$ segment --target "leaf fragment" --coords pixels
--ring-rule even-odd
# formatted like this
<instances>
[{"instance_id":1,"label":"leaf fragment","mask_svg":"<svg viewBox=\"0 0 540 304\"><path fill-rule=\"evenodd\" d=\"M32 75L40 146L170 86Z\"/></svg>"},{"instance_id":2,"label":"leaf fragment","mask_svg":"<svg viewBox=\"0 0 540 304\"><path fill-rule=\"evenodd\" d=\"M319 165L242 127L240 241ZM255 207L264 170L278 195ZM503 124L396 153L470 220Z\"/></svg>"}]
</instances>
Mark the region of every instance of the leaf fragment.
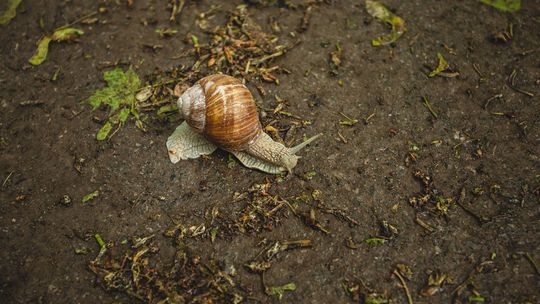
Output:
<instances>
[{"instance_id":1,"label":"leaf fragment","mask_svg":"<svg viewBox=\"0 0 540 304\"><path fill-rule=\"evenodd\" d=\"M398 39L406 32L405 21L400 17L394 14L380 2L371 0L366 0L366 10L371 16L391 25L392 28L390 33L376 38L371 41L373 46L381 46L388 45L394 43Z\"/></svg>"},{"instance_id":2,"label":"leaf fragment","mask_svg":"<svg viewBox=\"0 0 540 304\"><path fill-rule=\"evenodd\" d=\"M134 107L136 100L135 96L141 86L141 81L135 71L130 67L125 73L121 68L117 68L104 72L103 78L107 82L107 86L94 92L87 100L94 110L103 105L107 106L110 111L109 118L96 135L96 140L105 140L114 126L116 125L120 126L125 123L131 114L136 118L136 123L138 127L142 127L138 113Z\"/></svg>"},{"instance_id":3,"label":"leaf fragment","mask_svg":"<svg viewBox=\"0 0 540 304\"><path fill-rule=\"evenodd\" d=\"M100 129L97 133L96 135L96 139L99 141L101 141L105 140L112 129L113 124L109 121L107 121Z\"/></svg>"},{"instance_id":4,"label":"leaf fragment","mask_svg":"<svg viewBox=\"0 0 540 304\"><path fill-rule=\"evenodd\" d=\"M433 77L448 69L449 68L449 64L448 63L445 59L441 53L437 53L438 61L438 65L431 73L430 71L429 77Z\"/></svg>"},{"instance_id":5,"label":"leaf fragment","mask_svg":"<svg viewBox=\"0 0 540 304\"><path fill-rule=\"evenodd\" d=\"M29 63L33 65L38 65L42 63L46 58L48 53L48 46L52 39L48 36L44 36L46 37L41 38L39 42L38 41L38 46L33 56L29 59Z\"/></svg>"},{"instance_id":6,"label":"leaf fragment","mask_svg":"<svg viewBox=\"0 0 540 304\"><path fill-rule=\"evenodd\" d=\"M169 28L161 28L154 31L158 34L159 34L160 38L163 38L172 36L179 32L175 29Z\"/></svg>"},{"instance_id":7,"label":"leaf fragment","mask_svg":"<svg viewBox=\"0 0 540 304\"><path fill-rule=\"evenodd\" d=\"M296 286L294 282L292 282L281 286L277 286L267 287L265 292L269 295L276 295L280 301L282 299L285 292L288 291L294 291L296 290Z\"/></svg>"},{"instance_id":8,"label":"leaf fragment","mask_svg":"<svg viewBox=\"0 0 540 304\"><path fill-rule=\"evenodd\" d=\"M82 202L83 203L85 203L91 200L92 200L98 196L99 196L99 190L95 190L95 191L88 194L83 197Z\"/></svg>"},{"instance_id":9,"label":"leaf fragment","mask_svg":"<svg viewBox=\"0 0 540 304\"><path fill-rule=\"evenodd\" d=\"M521 7L521 0L480 0L480 2L484 3L493 7L499 10L507 12L513 12L518 11Z\"/></svg>"},{"instance_id":10,"label":"leaf fragment","mask_svg":"<svg viewBox=\"0 0 540 304\"><path fill-rule=\"evenodd\" d=\"M62 28L55 31L52 36L52 40L58 42L67 41L71 41L75 39L75 38L84 34L84 31L74 28Z\"/></svg>"},{"instance_id":11,"label":"leaf fragment","mask_svg":"<svg viewBox=\"0 0 540 304\"><path fill-rule=\"evenodd\" d=\"M22 1L23 0L9 0L7 1L6 10L2 13L0 15L0 25L5 25L9 23L16 15L16 10L18 6Z\"/></svg>"},{"instance_id":12,"label":"leaf fragment","mask_svg":"<svg viewBox=\"0 0 540 304\"><path fill-rule=\"evenodd\" d=\"M96 241L99 245L102 248L106 247L106 243L104 241L102 237L99 233L96 233L94 236L96 240Z\"/></svg>"},{"instance_id":13,"label":"leaf fragment","mask_svg":"<svg viewBox=\"0 0 540 304\"><path fill-rule=\"evenodd\" d=\"M118 119L120 123L125 123L125 122L129 116L130 112L130 109L128 108L123 108L118 114Z\"/></svg>"},{"instance_id":14,"label":"leaf fragment","mask_svg":"<svg viewBox=\"0 0 540 304\"><path fill-rule=\"evenodd\" d=\"M386 239L379 237L372 237L364 240L365 243L368 244L381 244L386 242Z\"/></svg>"},{"instance_id":15,"label":"leaf fragment","mask_svg":"<svg viewBox=\"0 0 540 304\"><path fill-rule=\"evenodd\" d=\"M33 65L39 65L45 61L48 54L48 48L51 41L59 42L66 41L71 41L84 33L83 31L78 29L72 28L62 28L55 31L52 35L41 38L37 44L38 46L33 56L29 59L29 63Z\"/></svg>"}]
</instances>

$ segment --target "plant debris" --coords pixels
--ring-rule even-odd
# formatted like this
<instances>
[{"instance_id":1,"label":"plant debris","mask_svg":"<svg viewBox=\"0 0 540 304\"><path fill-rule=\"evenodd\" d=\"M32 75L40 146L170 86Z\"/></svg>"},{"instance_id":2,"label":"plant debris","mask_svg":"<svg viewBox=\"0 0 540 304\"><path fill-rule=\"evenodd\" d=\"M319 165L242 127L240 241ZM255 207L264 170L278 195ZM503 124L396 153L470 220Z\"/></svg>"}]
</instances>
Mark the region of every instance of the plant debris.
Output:
<instances>
[{"instance_id":1,"label":"plant debris","mask_svg":"<svg viewBox=\"0 0 540 304\"><path fill-rule=\"evenodd\" d=\"M8 0L5 4L4 2L5 7L5 11L1 13L0 14L0 25L4 25L9 24L9 23L16 15L16 10L19 5L22 1L23 0Z\"/></svg>"},{"instance_id":2,"label":"plant debris","mask_svg":"<svg viewBox=\"0 0 540 304\"><path fill-rule=\"evenodd\" d=\"M351 299L356 303L373 304L387 304L391 303L389 297L386 293L382 293L376 292L370 288L365 285L361 279L357 279L354 281L350 281L346 280L342 282L342 286Z\"/></svg>"},{"instance_id":3,"label":"plant debris","mask_svg":"<svg viewBox=\"0 0 540 304\"><path fill-rule=\"evenodd\" d=\"M88 98L88 102L94 110L104 105L109 109L108 119L96 135L96 139L100 141L107 139L114 125L117 131L126 121L130 115L134 116L137 122L136 124L139 128L143 129L142 121L140 120L139 111L140 106L137 102L135 93L140 89L141 81L134 71L131 67L125 72L120 67L105 72L103 77L107 84L105 88L97 90L93 95Z\"/></svg>"},{"instance_id":4,"label":"plant debris","mask_svg":"<svg viewBox=\"0 0 540 304\"><path fill-rule=\"evenodd\" d=\"M514 34L513 28L513 24L512 23L508 23L507 28L504 30L499 31L495 33L491 36L491 40L495 43L499 43L502 44L510 42L513 38Z\"/></svg>"},{"instance_id":5,"label":"plant debris","mask_svg":"<svg viewBox=\"0 0 540 304\"><path fill-rule=\"evenodd\" d=\"M288 291L295 291L296 289L296 284L293 282L291 282L284 285L267 287L265 292L269 295L276 295L279 301L280 300L282 299L285 292Z\"/></svg>"},{"instance_id":6,"label":"plant debris","mask_svg":"<svg viewBox=\"0 0 540 304\"><path fill-rule=\"evenodd\" d=\"M38 46L34 54L28 61L33 65L39 65L44 62L48 54L48 48L51 41L58 42L69 41L73 41L79 36L83 35L84 31L75 28L71 28L61 28L56 30L53 34L49 36L45 36L39 40L37 44Z\"/></svg>"},{"instance_id":7,"label":"plant debris","mask_svg":"<svg viewBox=\"0 0 540 304\"><path fill-rule=\"evenodd\" d=\"M449 197L445 197L440 191L435 188L432 178L424 172L418 170L414 173L414 177L421 181L423 185L422 193L419 194L410 198L409 203L415 208L423 210L427 210L433 214L439 216L446 216L451 208L454 204L454 199Z\"/></svg>"},{"instance_id":8,"label":"plant debris","mask_svg":"<svg viewBox=\"0 0 540 304\"><path fill-rule=\"evenodd\" d=\"M514 68L512 72L509 76L508 75L507 82L509 87L515 91L526 95L530 97L534 97L535 96L534 93L529 92L525 90L521 89L516 86L516 82L517 72Z\"/></svg>"},{"instance_id":9,"label":"plant debris","mask_svg":"<svg viewBox=\"0 0 540 304\"><path fill-rule=\"evenodd\" d=\"M96 190L86 195L82 198L82 202L83 204L88 202L94 199L100 195L99 190Z\"/></svg>"},{"instance_id":10,"label":"plant debris","mask_svg":"<svg viewBox=\"0 0 540 304\"><path fill-rule=\"evenodd\" d=\"M442 287L444 283L445 283L447 279L447 275L438 271L434 271L436 272L431 272L428 277L428 281L427 286L423 288L420 292L420 295L426 297L432 296L442 291Z\"/></svg>"},{"instance_id":11,"label":"plant debris","mask_svg":"<svg viewBox=\"0 0 540 304\"><path fill-rule=\"evenodd\" d=\"M175 29L169 28L160 28L155 30L155 32L162 38L169 37L174 35L178 33L179 32Z\"/></svg>"},{"instance_id":12,"label":"plant debris","mask_svg":"<svg viewBox=\"0 0 540 304\"><path fill-rule=\"evenodd\" d=\"M278 65L272 65L273 59L283 56L290 49L295 46L295 43L279 45L277 36L262 31L261 27L250 17L246 5L238 5L234 11L229 13L229 18L225 26L212 29L205 18L212 13L202 14L197 23L202 30L211 36L210 43L202 43L198 41L193 41L194 48L187 52L195 56L196 61L191 70L197 70L205 65L208 69L208 73L215 73L219 72L236 77L240 76L248 80L257 79L280 84L275 73L289 72Z\"/></svg>"},{"instance_id":13,"label":"plant debris","mask_svg":"<svg viewBox=\"0 0 540 304\"><path fill-rule=\"evenodd\" d=\"M459 72L454 72L450 70L450 66L446 60L441 53L437 53L438 61L438 65L434 70L430 72L428 76L431 78L432 77L439 76L443 77L452 78L459 76Z\"/></svg>"},{"instance_id":14,"label":"plant debris","mask_svg":"<svg viewBox=\"0 0 540 304\"><path fill-rule=\"evenodd\" d=\"M371 16L391 25L392 28L390 34L384 35L376 38L371 41L373 46L381 46L388 45L394 43L398 39L406 32L405 21L400 17L394 14L380 2L371 0L366 0L366 10Z\"/></svg>"},{"instance_id":15,"label":"plant debris","mask_svg":"<svg viewBox=\"0 0 540 304\"><path fill-rule=\"evenodd\" d=\"M434 118L437 119L438 117L437 113L435 112L431 104L431 103L427 97L423 96L422 98L424 106L426 107Z\"/></svg>"},{"instance_id":16,"label":"plant debris","mask_svg":"<svg viewBox=\"0 0 540 304\"><path fill-rule=\"evenodd\" d=\"M96 274L101 285L107 290L112 290L124 293L131 297L147 303L240 303L245 298L246 294L242 287L235 282L232 276L226 273L219 263L213 260L204 261L185 244L179 243L172 264L169 269L156 263L159 247L151 241L152 237L139 238L137 242L132 242L132 246L120 253L114 245L102 246L99 254L89 265L90 270Z\"/></svg>"}]
</instances>

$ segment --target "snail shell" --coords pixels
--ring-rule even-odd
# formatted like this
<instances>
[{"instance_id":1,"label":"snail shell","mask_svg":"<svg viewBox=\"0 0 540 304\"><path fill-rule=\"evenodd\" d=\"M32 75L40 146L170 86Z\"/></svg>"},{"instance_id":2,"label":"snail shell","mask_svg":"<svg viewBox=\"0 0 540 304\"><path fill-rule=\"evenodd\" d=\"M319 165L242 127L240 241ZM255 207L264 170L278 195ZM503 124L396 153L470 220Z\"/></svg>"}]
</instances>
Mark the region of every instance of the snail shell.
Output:
<instances>
[{"instance_id":1,"label":"snail shell","mask_svg":"<svg viewBox=\"0 0 540 304\"><path fill-rule=\"evenodd\" d=\"M262 130L258 117L257 109L250 91L238 79L224 75L211 75L200 80L180 97L178 105L184 117L189 125L219 147L228 150L239 151L244 150L247 146Z\"/></svg>"},{"instance_id":2,"label":"snail shell","mask_svg":"<svg viewBox=\"0 0 540 304\"><path fill-rule=\"evenodd\" d=\"M254 168L270 173L275 174L285 171L290 171L296 166L298 157L294 154L318 137L318 135L293 148L287 148L283 144L273 141L262 129L253 97L247 87L239 80L231 76L216 74L201 79L193 86L184 92L178 100L178 108L185 120L168 139L167 144L171 161L175 163L181 159L196 158L202 155L210 154L218 147L231 152L247 167Z\"/></svg>"}]
</instances>

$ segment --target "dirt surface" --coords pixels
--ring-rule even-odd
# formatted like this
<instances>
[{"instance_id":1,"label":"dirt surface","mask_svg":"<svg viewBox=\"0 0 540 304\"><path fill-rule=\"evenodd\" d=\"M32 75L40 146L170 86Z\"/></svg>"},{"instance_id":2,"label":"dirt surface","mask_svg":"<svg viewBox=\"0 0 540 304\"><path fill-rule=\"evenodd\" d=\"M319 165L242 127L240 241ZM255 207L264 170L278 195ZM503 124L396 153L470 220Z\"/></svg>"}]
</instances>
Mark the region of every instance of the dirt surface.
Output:
<instances>
[{"instance_id":1,"label":"dirt surface","mask_svg":"<svg viewBox=\"0 0 540 304\"><path fill-rule=\"evenodd\" d=\"M210 38L196 26L196 17L216 3L222 4L210 22L220 26L241 1L188 1L174 23L169 21L171 6L165 1L136 0L130 9L124 1L23 1L15 19L1 30L0 197L0 297L3 303L132 303L137 300L124 291L107 289L103 277L93 273L89 266L101 250L94 236L98 233L119 256L131 250L132 238L155 235L151 242L158 252L145 255L154 270L164 272L172 267L178 242L163 234L180 222L190 232L203 225L207 231L181 241L197 254L195 264L215 262L248 302L279 303L277 296L265 294L265 288L294 282L297 290L284 292L282 303L387 303L407 303L401 277L415 303L540 303L540 236L540 1L524 1L521 11L507 14L476 1L384 1L385 5L406 21L407 33L391 46L372 47L370 41L390 28L368 15L363 1L331 1L314 4L306 31L299 30L307 7L248 5L248 13L266 32L272 32L270 17L280 22L279 41L300 43L272 62L291 72L278 75L280 85L256 80L247 82L260 109L274 109L277 95L286 101L286 111L302 119L282 115L276 124L285 130L279 134L289 143L321 132L325 135L300 153L302 158L292 174L280 178L231 164L227 152L220 151L204 158L170 164L164 142L181 121L175 114L164 119L148 112L144 133L130 120L112 139L100 143L94 138L108 112L104 108L93 111L85 101L95 90L103 87L102 74L116 64L125 70L130 64L143 81L191 61L173 58L191 46L188 33L197 35L202 44ZM98 23L73 25L86 31L76 42L51 44L47 61L36 67L27 63L40 37L101 7L107 10L96 15ZM271 259L271 267L264 272L264 281L244 266L258 257L272 241L311 240L309 247L283 251ZM275 215L259 214L261 221L239 233L238 219L250 202L286 201ZM437 53L441 53L459 77L426 77L437 65ZM506 42L493 40L493 34L506 30L511 22L514 36ZM172 27L179 32L168 39L158 37L155 28ZM339 67L332 66L331 54L338 42L343 50ZM83 204L83 197L98 189L99 196ZM346 119L342 114L359 121L351 126L338 124ZM193 300L191 290L178 290L189 301ZM517 73L513 90L508 78L515 69ZM428 289L428 278L443 278ZM65 194L73 201L63 205ZM160 45L155 51L145 45ZM422 98L428 99L432 114ZM260 95L257 85L267 92Z\"/></svg>"}]
</instances>

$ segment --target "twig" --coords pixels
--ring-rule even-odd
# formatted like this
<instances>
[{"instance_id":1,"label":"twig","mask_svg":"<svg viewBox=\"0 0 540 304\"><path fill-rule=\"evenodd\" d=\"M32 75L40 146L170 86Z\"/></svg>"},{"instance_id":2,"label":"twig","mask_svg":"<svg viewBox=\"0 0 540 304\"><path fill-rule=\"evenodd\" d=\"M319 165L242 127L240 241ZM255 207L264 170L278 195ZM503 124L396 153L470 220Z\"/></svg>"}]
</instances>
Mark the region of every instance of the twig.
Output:
<instances>
[{"instance_id":1,"label":"twig","mask_svg":"<svg viewBox=\"0 0 540 304\"><path fill-rule=\"evenodd\" d=\"M413 304L412 296L411 295L406 283L404 279L399 273L397 269L396 268L393 272L393 274L397 276L401 283L403 288L405 291L407 298L409 304Z\"/></svg>"},{"instance_id":2,"label":"twig","mask_svg":"<svg viewBox=\"0 0 540 304\"><path fill-rule=\"evenodd\" d=\"M90 13L79 18L73 21L72 22L58 28L55 30L58 30L66 28L80 22L97 14L99 13L96 11L91 13Z\"/></svg>"},{"instance_id":3,"label":"twig","mask_svg":"<svg viewBox=\"0 0 540 304\"><path fill-rule=\"evenodd\" d=\"M536 263L532 257L529 253L525 253L524 255L531 264L533 267L536 273L536 274L540 276L540 269L539 267Z\"/></svg>"},{"instance_id":4,"label":"twig","mask_svg":"<svg viewBox=\"0 0 540 304\"><path fill-rule=\"evenodd\" d=\"M435 119L436 117L437 120L438 116L434 110L433 109L430 102L429 101L427 97L423 96L423 98L422 96L423 102L426 107L434 117Z\"/></svg>"},{"instance_id":5,"label":"twig","mask_svg":"<svg viewBox=\"0 0 540 304\"><path fill-rule=\"evenodd\" d=\"M169 20L171 21L175 21L176 20L176 16L182 11L185 4L185 0L180 0L178 4L176 0L173 0L173 6Z\"/></svg>"},{"instance_id":6,"label":"twig","mask_svg":"<svg viewBox=\"0 0 540 304\"><path fill-rule=\"evenodd\" d=\"M484 110L487 110L490 103L495 99L499 99L503 97L504 96L500 93L498 94L497 94L493 96L486 100L486 102L484 104Z\"/></svg>"},{"instance_id":7,"label":"twig","mask_svg":"<svg viewBox=\"0 0 540 304\"><path fill-rule=\"evenodd\" d=\"M534 97L534 94L530 92L526 91L516 87L515 84L517 75L517 71L514 69L507 79L508 81L508 85L509 87L517 92L524 94L530 97Z\"/></svg>"},{"instance_id":8,"label":"twig","mask_svg":"<svg viewBox=\"0 0 540 304\"><path fill-rule=\"evenodd\" d=\"M479 75L481 80L485 79L484 75L481 72L479 68L479 65L475 63L472 64L473 68L478 75Z\"/></svg>"},{"instance_id":9,"label":"twig","mask_svg":"<svg viewBox=\"0 0 540 304\"><path fill-rule=\"evenodd\" d=\"M15 171L11 171L7 177L5 179L2 185L2 188L4 188L4 187L14 172Z\"/></svg>"}]
</instances>

